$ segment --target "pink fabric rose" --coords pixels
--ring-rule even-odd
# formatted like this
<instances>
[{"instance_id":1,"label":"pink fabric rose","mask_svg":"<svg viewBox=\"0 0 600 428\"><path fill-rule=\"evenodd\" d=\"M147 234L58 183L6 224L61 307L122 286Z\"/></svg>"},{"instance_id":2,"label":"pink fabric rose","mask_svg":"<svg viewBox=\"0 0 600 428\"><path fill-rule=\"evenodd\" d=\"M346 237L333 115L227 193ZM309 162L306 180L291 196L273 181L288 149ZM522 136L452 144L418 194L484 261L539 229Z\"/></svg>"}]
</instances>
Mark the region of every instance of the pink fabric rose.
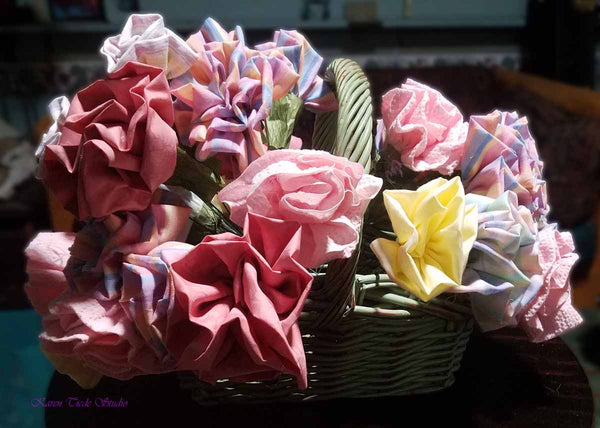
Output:
<instances>
[{"instance_id":1,"label":"pink fabric rose","mask_svg":"<svg viewBox=\"0 0 600 428\"><path fill-rule=\"evenodd\" d=\"M263 143L260 132L260 123L268 116L273 102L286 95L297 82L299 77L290 61L280 52L274 52L268 55L246 47L240 27L231 33L226 33L217 22L209 18L198 32L190 37L187 42L199 54L199 60L190 68L189 72L170 82L173 94L177 99L175 105L177 130L183 141L196 148L195 156L200 162L215 155L221 162L221 173L228 178L235 178L253 161L266 152L267 148Z\"/></svg>"},{"instance_id":2,"label":"pink fabric rose","mask_svg":"<svg viewBox=\"0 0 600 428\"><path fill-rule=\"evenodd\" d=\"M385 129L386 143L391 145L400 153L402 162L408 168L415 171L424 171L435 170L444 175L451 175L459 164L463 151L468 126L459 110L440 93L436 90L413 80L408 79L401 87L392 89L383 96L382 105L382 113Z\"/></svg>"},{"instance_id":3,"label":"pink fabric rose","mask_svg":"<svg viewBox=\"0 0 600 428\"><path fill-rule=\"evenodd\" d=\"M464 155L461 164L461 174L467 192L496 198L508 190L517 194L519 205L524 205L533 213L536 220L548 212L546 189L546 184L542 177L543 164L539 158L535 142L529 132L527 118L518 116L516 112L509 113L496 110L488 115L471 117Z\"/></svg>"},{"instance_id":4,"label":"pink fabric rose","mask_svg":"<svg viewBox=\"0 0 600 428\"><path fill-rule=\"evenodd\" d=\"M173 174L176 162L177 135L171 127L174 123L173 106L167 81L162 70L151 66L130 62L118 71L109 75L107 80L99 80L77 93L72 102L65 122L58 130L61 134L58 143L46 146L40 174L48 187L65 208L81 219L103 217L118 211L132 211L143 210L149 205L154 191Z\"/></svg>"},{"instance_id":5,"label":"pink fabric rose","mask_svg":"<svg viewBox=\"0 0 600 428\"><path fill-rule=\"evenodd\" d=\"M247 213L255 213L269 218L295 221L302 225L301 249L297 259L304 267L315 267L333 259L350 257L358 243L362 217L370 200L375 197L382 185L382 179L364 173L363 167L359 164L323 151L305 150L277 150L269 152L250 165L239 178L232 182L219 192L218 199L229 206L231 220L241 226Z\"/></svg>"},{"instance_id":6,"label":"pink fabric rose","mask_svg":"<svg viewBox=\"0 0 600 428\"><path fill-rule=\"evenodd\" d=\"M68 284L63 272L70 255L69 249L73 244L75 237L75 233L58 233L42 232L37 235L26 248L25 253L27 260L26 270L28 277L28 281L25 286L25 292L36 312L43 316L48 314L48 304L68 290Z\"/></svg>"},{"instance_id":7,"label":"pink fabric rose","mask_svg":"<svg viewBox=\"0 0 600 428\"><path fill-rule=\"evenodd\" d=\"M519 323L533 342L540 342L551 339L576 326L582 322L582 318L572 305L571 298L571 290L569 275L572 267L578 259L578 255L574 251L574 244L569 232L559 232L555 224L549 224L538 233L539 249L539 261L542 271L543 283L541 288L522 313Z\"/></svg>"},{"instance_id":8,"label":"pink fabric rose","mask_svg":"<svg viewBox=\"0 0 600 428\"><path fill-rule=\"evenodd\" d=\"M166 346L178 362L178 369L195 370L200 379L211 382L224 378L240 381L262 380L274 377L283 372L295 375L300 389L307 388L307 370L301 335L297 322L312 283L312 277L296 260L300 246L301 228L297 223L270 219L250 214L245 223L243 237L228 233L207 237L184 257L170 264L177 303L168 327Z\"/></svg>"}]
</instances>

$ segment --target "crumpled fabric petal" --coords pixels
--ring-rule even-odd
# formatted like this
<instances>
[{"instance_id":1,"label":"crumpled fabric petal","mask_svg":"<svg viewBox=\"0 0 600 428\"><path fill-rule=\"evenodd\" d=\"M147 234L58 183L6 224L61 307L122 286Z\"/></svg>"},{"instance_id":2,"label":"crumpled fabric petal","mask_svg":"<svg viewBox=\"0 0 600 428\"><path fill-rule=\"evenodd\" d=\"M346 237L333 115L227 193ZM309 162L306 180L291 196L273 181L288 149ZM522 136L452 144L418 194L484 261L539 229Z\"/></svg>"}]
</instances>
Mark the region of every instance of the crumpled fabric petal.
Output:
<instances>
[{"instance_id":1,"label":"crumpled fabric petal","mask_svg":"<svg viewBox=\"0 0 600 428\"><path fill-rule=\"evenodd\" d=\"M363 167L359 164L323 151L307 150L277 150L269 152L253 163L236 179L219 192L218 199L229 207L231 220L239 225L243 224L246 214L253 213L272 218L299 222L302 226L301 250L297 260L305 267L316 267L330 260L350 257L358 244L362 218L370 200L374 198L382 186L382 179L364 173Z\"/></svg>"},{"instance_id":2,"label":"crumpled fabric petal","mask_svg":"<svg viewBox=\"0 0 600 428\"><path fill-rule=\"evenodd\" d=\"M518 116L516 112L509 113L496 110L488 115L471 117L464 156L461 162L461 174L467 192L479 194L494 198L509 190L517 194L519 203L531 210L536 220L548 213L546 184L542 177L543 165L539 158L535 142L529 132L527 118Z\"/></svg>"},{"instance_id":3,"label":"crumpled fabric petal","mask_svg":"<svg viewBox=\"0 0 600 428\"><path fill-rule=\"evenodd\" d=\"M172 31L165 27L163 17L158 14L133 14L128 19L121 33L107 38L99 52L107 59L107 72L112 73L124 67L126 63L133 61L153 66L164 70L167 79L172 79L186 72L198 59L196 52L182 39Z\"/></svg>"},{"instance_id":4,"label":"crumpled fabric petal","mask_svg":"<svg viewBox=\"0 0 600 428\"><path fill-rule=\"evenodd\" d=\"M404 190L385 190L383 194L385 206L396 236L396 241L380 238L373 241L370 246L388 275L396 283L422 300L427 301L444 292L460 286L468 257L477 235L477 209L475 204L466 204L464 191L460 179L456 177L450 180L439 178L426 183L414 191Z\"/></svg>"},{"instance_id":5,"label":"crumpled fabric petal","mask_svg":"<svg viewBox=\"0 0 600 428\"><path fill-rule=\"evenodd\" d=\"M282 29L274 33L273 41L262 44L256 46L256 49L268 55L274 51L282 52L292 63L295 71L299 74L299 79L290 92L301 98L305 102L304 106L310 110L315 111L331 111L337 109L337 101L334 94L329 87L318 74L320 68L322 64L323 59L312 47L303 35L295 30L286 30Z\"/></svg>"},{"instance_id":6,"label":"crumpled fabric petal","mask_svg":"<svg viewBox=\"0 0 600 428\"><path fill-rule=\"evenodd\" d=\"M531 212L524 206L519 206L517 196L514 192L507 191L495 199L473 194L466 194L466 203L475 203L478 208L478 219L479 223L477 237L470 254L463 280L464 285L454 290L458 292L469 292L474 317L483 331L495 330L507 326L516 326L521 312L537 293L542 285L542 278L538 259L537 224L533 219Z\"/></svg>"},{"instance_id":7,"label":"crumpled fabric petal","mask_svg":"<svg viewBox=\"0 0 600 428\"><path fill-rule=\"evenodd\" d=\"M463 154L468 125L463 121L463 117L458 108L451 103L438 91L411 79L407 80L401 87L392 89L383 96L382 103L382 115L385 128L385 144L391 145L400 153L402 162L408 168L415 171L427 171L434 170L444 175L451 175L458 166Z\"/></svg>"},{"instance_id":8,"label":"crumpled fabric petal","mask_svg":"<svg viewBox=\"0 0 600 428\"><path fill-rule=\"evenodd\" d=\"M573 266L578 259L571 234L567 232L560 232L555 224L549 224L539 231L538 235L539 249L539 261L542 271L543 284L538 292L525 309L520 318L519 324L525 331L532 342L542 342L553 338L581 324L583 320L572 304L571 297L571 287L569 279L570 272Z\"/></svg>"},{"instance_id":9,"label":"crumpled fabric petal","mask_svg":"<svg viewBox=\"0 0 600 428\"><path fill-rule=\"evenodd\" d=\"M40 143L35 152L35 156L39 161L43 158L45 151L46 145L53 145L57 144L60 138L61 134L59 130L64 124L70 107L70 103L67 97L63 96L59 96L51 101L48 106L48 110L53 122L49 129L43 135Z\"/></svg>"},{"instance_id":10,"label":"crumpled fabric petal","mask_svg":"<svg viewBox=\"0 0 600 428\"><path fill-rule=\"evenodd\" d=\"M236 178L253 161L265 154L267 147L263 144L260 132L260 123L268 116L273 102L287 94L298 82L299 76L292 63L283 53L276 51L267 54L246 47L243 34L240 28L228 33L215 21L209 17L198 32L189 37L187 43L198 53L199 58L188 72L171 82L171 89L175 98L176 128L184 144L195 147L195 158L201 162L215 155L221 162L221 174L230 179Z\"/></svg>"},{"instance_id":11,"label":"crumpled fabric petal","mask_svg":"<svg viewBox=\"0 0 600 428\"><path fill-rule=\"evenodd\" d=\"M304 350L297 321L312 284L312 277L296 260L300 247L301 227L298 223L271 219L249 213L245 223L243 237L228 233L207 237L184 257L170 264L174 287L178 303L168 329L166 345L178 362L178 369L195 371L200 379L210 382L223 378L240 381L263 380L275 377L282 373L295 375L300 389L307 388L307 370Z\"/></svg>"},{"instance_id":12,"label":"crumpled fabric petal","mask_svg":"<svg viewBox=\"0 0 600 428\"><path fill-rule=\"evenodd\" d=\"M40 175L50 190L66 209L81 219L104 217L118 211L137 211L145 209L149 204L155 190L173 174L176 162L177 136L172 127L174 121L172 100L164 73L158 68L138 63L129 62L121 69L79 91L72 101L64 125L58 129L62 133L57 144L47 145L40 169Z\"/></svg>"}]
</instances>

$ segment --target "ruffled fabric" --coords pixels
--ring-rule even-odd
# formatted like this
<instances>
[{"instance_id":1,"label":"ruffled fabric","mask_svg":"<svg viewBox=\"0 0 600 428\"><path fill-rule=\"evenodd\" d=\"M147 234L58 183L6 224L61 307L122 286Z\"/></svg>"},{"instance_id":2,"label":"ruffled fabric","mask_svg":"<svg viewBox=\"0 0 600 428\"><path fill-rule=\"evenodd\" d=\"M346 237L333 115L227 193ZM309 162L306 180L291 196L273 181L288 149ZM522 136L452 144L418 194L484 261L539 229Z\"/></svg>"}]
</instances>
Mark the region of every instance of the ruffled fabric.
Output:
<instances>
[{"instance_id":1,"label":"ruffled fabric","mask_svg":"<svg viewBox=\"0 0 600 428\"><path fill-rule=\"evenodd\" d=\"M465 147L465 153L461 163L461 174L467 192L497 198L509 189L517 194L519 204L525 206L532 211L536 220L548 212L546 189L546 184L542 177L543 164L539 158L535 142L529 132L527 118L518 116L516 112L508 113L497 110L485 116L472 116L469 123L469 130Z\"/></svg>"},{"instance_id":2,"label":"ruffled fabric","mask_svg":"<svg viewBox=\"0 0 600 428\"><path fill-rule=\"evenodd\" d=\"M137 211L145 209L150 203L154 191L173 174L176 162L177 137L173 128L173 105L164 73L156 67L131 62L117 72L110 74L106 80L99 80L77 93L71 104L65 123L58 130L62 133L57 144L47 145L40 169L40 175L48 187L65 208L81 219L105 217L118 211Z\"/></svg>"},{"instance_id":3,"label":"ruffled fabric","mask_svg":"<svg viewBox=\"0 0 600 428\"><path fill-rule=\"evenodd\" d=\"M457 177L449 181L442 178L433 180L414 191L404 190L385 190L383 194L385 206L396 236L396 241L380 238L373 241L370 246L386 272L393 281L422 300L427 301L446 291L459 287L462 283L462 276L477 233L477 209L474 204L466 205L464 192L460 179Z\"/></svg>"},{"instance_id":4,"label":"ruffled fabric","mask_svg":"<svg viewBox=\"0 0 600 428\"><path fill-rule=\"evenodd\" d=\"M402 162L408 168L415 171L427 171L434 170L444 175L451 175L458 166L464 150L465 139L467 134L467 126L460 111L438 91L411 79L407 80L401 87L392 89L383 96L382 103L382 114L385 134L378 129L378 135L385 136L385 143L391 145L400 153Z\"/></svg>"},{"instance_id":5,"label":"ruffled fabric","mask_svg":"<svg viewBox=\"0 0 600 428\"><path fill-rule=\"evenodd\" d=\"M112 73L119 70L129 62L137 62L153 66L164 70L167 79L172 79L186 72L197 60L198 56L192 48L182 39L172 31L165 27L163 17L158 14L133 14L128 19L121 33L107 38L99 51L107 59L107 72Z\"/></svg>"},{"instance_id":6,"label":"ruffled fabric","mask_svg":"<svg viewBox=\"0 0 600 428\"><path fill-rule=\"evenodd\" d=\"M526 332L532 342L539 342L549 340L582 323L582 318L572 305L571 296L571 288L569 278L570 272L573 266L578 259L578 255L574 251L574 246L571 234L567 232L560 232L555 224L549 224L538 233L539 251L539 261L542 271L543 284L538 292L525 309L521 317L519 324Z\"/></svg>"},{"instance_id":7,"label":"ruffled fabric","mask_svg":"<svg viewBox=\"0 0 600 428\"><path fill-rule=\"evenodd\" d=\"M178 261L170 263L174 287L178 302L174 319L168 330L167 346L178 362L178 369L195 370L200 379L210 382L223 378L241 381L262 380L275 377L282 373L295 375L300 389L307 388L307 371L304 350L297 321L311 286L313 278L296 260L300 247L301 227L298 223L275 220L249 214L245 223L243 238L229 233L207 237L184 257Z\"/></svg>"},{"instance_id":8,"label":"ruffled fabric","mask_svg":"<svg viewBox=\"0 0 600 428\"><path fill-rule=\"evenodd\" d=\"M274 51L268 55L246 47L243 34L240 28L228 34L216 21L209 18L198 32L191 36L186 42L199 54L199 59L187 73L171 82L172 93L176 98L176 126L183 143L196 147L195 156L200 162L214 155L221 161L221 173L228 178L235 178L252 162L265 153L267 148L262 142L259 123L268 116L272 103L287 94L296 84L300 76L294 69L293 64L282 53Z\"/></svg>"},{"instance_id":9,"label":"ruffled fabric","mask_svg":"<svg viewBox=\"0 0 600 428\"><path fill-rule=\"evenodd\" d=\"M230 208L230 219L241 226L248 212L275 219L294 221L302 225L301 250L297 259L304 267L315 267L333 259L350 257L358 243L362 218L369 202L379 191L382 185L382 179L364 173L363 167L359 164L323 151L307 150L277 150L269 152L249 166L240 177L221 190L218 195L219 200Z\"/></svg>"},{"instance_id":10,"label":"ruffled fabric","mask_svg":"<svg viewBox=\"0 0 600 428\"><path fill-rule=\"evenodd\" d=\"M538 292L542 284L542 278L538 258L539 249L536 242L537 232L537 224L533 219L530 211L525 206L519 206L516 194L508 190L497 199L471 194L466 195L466 203L475 203L478 208L478 219L479 223L476 240L471 251L463 280L465 285L454 291L470 292L473 314L483 331L495 330L507 326L517 326L519 316L525 307Z\"/></svg>"},{"instance_id":11,"label":"ruffled fabric","mask_svg":"<svg viewBox=\"0 0 600 428\"><path fill-rule=\"evenodd\" d=\"M304 106L313 111L331 111L337 109L337 101L334 94L329 87L318 74L320 68L322 64L323 59L311 46L302 34L294 30L286 30L282 29L274 33L273 41L262 44L256 46L256 49L268 55L277 52L282 53L292 64L299 77L298 81L290 92L304 100Z\"/></svg>"}]
</instances>

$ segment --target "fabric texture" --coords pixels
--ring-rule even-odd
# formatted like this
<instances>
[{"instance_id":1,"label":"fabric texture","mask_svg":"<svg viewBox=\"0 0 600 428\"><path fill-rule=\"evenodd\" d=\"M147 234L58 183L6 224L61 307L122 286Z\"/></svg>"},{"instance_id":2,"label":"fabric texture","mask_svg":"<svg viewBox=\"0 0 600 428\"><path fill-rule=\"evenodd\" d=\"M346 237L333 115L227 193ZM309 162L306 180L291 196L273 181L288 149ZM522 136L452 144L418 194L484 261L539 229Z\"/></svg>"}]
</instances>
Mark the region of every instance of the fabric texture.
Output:
<instances>
[{"instance_id":1,"label":"fabric texture","mask_svg":"<svg viewBox=\"0 0 600 428\"><path fill-rule=\"evenodd\" d=\"M209 17L198 32L186 41L198 53L199 58L187 73L171 81L172 94L176 97L176 126L183 143L196 147L195 158L201 162L215 155L221 161L221 173L228 178L235 178L253 161L265 154L267 147L263 144L260 132L260 122L268 116L272 103L287 94L296 84L300 76L288 58L276 50L268 55L247 47L240 27L228 34L216 21Z\"/></svg>"},{"instance_id":2,"label":"fabric texture","mask_svg":"<svg viewBox=\"0 0 600 428\"><path fill-rule=\"evenodd\" d=\"M223 378L242 381L261 380L275 377L282 373L294 374L301 390L307 388L307 371L304 349L297 321L312 284L312 277L296 260L301 244L301 227L298 223L271 219L249 213L246 219L243 237L227 233L207 237L184 257L171 265L173 282L178 304L167 334L167 345L177 360L179 369L195 370L200 379L210 382Z\"/></svg>"},{"instance_id":3,"label":"fabric texture","mask_svg":"<svg viewBox=\"0 0 600 428\"><path fill-rule=\"evenodd\" d=\"M385 133L382 133L378 125L378 148L384 143L392 146L400 153L402 162L408 168L415 171L427 171L434 170L444 175L451 175L458 166L463 153L468 126L459 110L436 90L408 78L406 82L399 88L394 88L384 95L382 101L382 114Z\"/></svg>"},{"instance_id":4,"label":"fabric texture","mask_svg":"<svg viewBox=\"0 0 600 428\"><path fill-rule=\"evenodd\" d=\"M463 285L455 291L469 292L474 316L483 331L495 330L507 326L516 326L520 315L525 307L538 292L542 284L542 276L538 258L539 248L536 240L538 228L529 210L523 206L519 206L515 192L508 191L495 199L473 194L466 194L466 203L475 203L478 208L478 219L479 223L476 240L471 251L463 279Z\"/></svg>"},{"instance_id":5,"label":"fabric texture","mask_svg":"<svg viewBox=\"0 0 600 428\"><path fill-rule=\"evenodd\" d=\"M337 109L337 102L333 93L329 87L318 74L320 68L323 62L323 58L314 50L302 34L294 30L284 30L282 29L274 33L273 41L256 46L256 49L268 55L273 52L281 52L292 64L299 78L295 86L292 88L291 93L301 98L305 102L304 106L313 111L331 111Z\"/></svg>"},{"instance_id":6,"label":"fabric texture","mask_svg":"<svg viewBox=\"0 0 600 428\"><path fill-rule=\"evenodd\" d=\"M58 129L62 133L57 144L47 145L41 167L40 174L48 187L65 208L81 219L104 217L118 211L143 210L149 205L154 191L173 174L176 162L177 137L172 127L174 121L172 100L164 73L156 67L131 62L104 80L99 80L77 93L72 102L64 125Z\"/></svg>"},{"instance_id":7,"label":"fabric texture","mask_svg":"<svg viewBox=\"0 0 600 428\"><path fill-rule=\"evenodd\" d=\"M333 259L350 257L358 244L362 218L369 202L381 189L382 179L364 173L363 167L359 164L323 151L307 150L276 150L269 152L249 166L240 177L221 190L218 195L219 200L230 208L230 219L241 226L248 212L271 218L299 222L302 226L301 248L297 259L304 267L315 267Z\"/></svg>"},{"instance_id":8,"label":"fabric texture","mask_svg":"<svg viewBox=\"0 0 600 428\"><path fill-rule=\"evenodd\" d=\"M549 224L538 232L539 250L539 262L542 269L543 285L525 309L520 320L520 325L525 331L533 342L539 342L548 340L557 336L568 330L581 324L583 320L572 304L571 295L571 287L569 278L570 272L574 264L578 259L578 255L574 251L574 246L571 234L567 232L560 232L555 224Z\"/></svg>"},{"instance_id":9,"label":"fabric texture","mask_svg":"<svg viewBox=\"0 0 600 428\"><path fill-rule=\"evenodd\" d=\"M508 113L497 110L485 116L472 116L469 123L469 130L465 147L465 153L461 163L461 174L467 193L474 193L496 198L509 189L517 194L519 204L525 206L531 210L536 220L548 212L546 189L546 184L542 177L543 165L539 158L535 141L529 132L527 118L518 116L516 112Z\"/></svg>"},{"instance_id":10,"label":"fabric texture","mask_svg":"<svg viewBox=\"0 0 600 428\"><path fill-rule=\"evenodd\" d=\"M107 38L100 49L100 53L107 59L107 72L112 73L121 69L129 62L137 62L153 66L162 69L169 80L186 72L194 63L198 59L198 55L177 34L165 27L163 17L157 14L133 14L128 19L121 33Z\"/></svg>"},{"instance_id":11,"label":"fabric texture","mask_svg":"<svg viewBox=\"0 0 600 428\"><path fill-rule=\"evenodd\" d=\"M380 238L373 241L370 246L386 272L393 281L422 300L427 301L446 291L461 285L463 272L477 233L477 209L474 204L466 205L464 192L460 179L456 177L451 180L440 178L431 181L420 187L416 191L402 190L385 190L383 194L385 206L396 237L396 241Z\"/></svg>"}]
</instances>

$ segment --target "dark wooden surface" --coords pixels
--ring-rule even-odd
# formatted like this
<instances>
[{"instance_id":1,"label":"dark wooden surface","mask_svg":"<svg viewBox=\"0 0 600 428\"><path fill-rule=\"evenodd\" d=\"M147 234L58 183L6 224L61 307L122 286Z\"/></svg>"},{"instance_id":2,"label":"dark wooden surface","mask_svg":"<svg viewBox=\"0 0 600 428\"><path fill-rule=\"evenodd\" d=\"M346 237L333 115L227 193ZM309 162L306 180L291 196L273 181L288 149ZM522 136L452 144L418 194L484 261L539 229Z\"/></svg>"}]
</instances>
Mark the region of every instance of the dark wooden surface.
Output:
<instances>
[{"instance_id":1,"label":"dark wooden surface","mask_svg":"<svg viewBox=\"0 0 600 428\"><path fill-rule=\"evenodd\" d=\"M585 374L573 354L560 338L541 344L532 344L518 331L505 329L491 334L474 334L470 342L455 384L443 392L407 397L392 397L381 399L341 399L322 402L310 402L294 404L236 405L202 407L194 403L179 386L175 375L140 377L126 383L104 378L95 389L87 391L81 389L66 376L55 373L47 394L47 400L64 400L68 397L89 398L92 402L99 397L108 397L113 401L127 400L127 407L119 408L46 408L47 428L67 427L173 426L177 424L202 427L224 427L233 426L254 427L396 427L408 424L412 426L503 427L591 427L594 413L592 394Z\"/></svg>"}]
</instances>

